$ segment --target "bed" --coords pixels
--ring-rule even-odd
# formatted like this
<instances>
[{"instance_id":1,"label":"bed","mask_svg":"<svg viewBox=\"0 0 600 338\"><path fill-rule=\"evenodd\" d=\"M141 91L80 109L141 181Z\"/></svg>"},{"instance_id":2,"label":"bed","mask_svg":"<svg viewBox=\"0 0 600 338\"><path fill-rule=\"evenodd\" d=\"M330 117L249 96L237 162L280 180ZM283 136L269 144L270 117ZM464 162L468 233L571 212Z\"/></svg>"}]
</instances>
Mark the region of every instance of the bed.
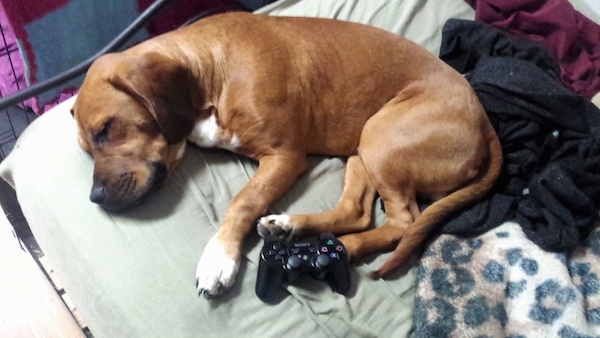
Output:
<instances>
[{"instance_id":1,"label":"bed","mask_svg":"<svg viewBox=\"0 0 600 338\"><path fill-rule=\"evenodd\" d=\"M599 186L600 110L591 102L598 98L594 80L600 78L598 46L589 46L587 84L583 85L578 72L566 73L568 63L538 43L521 45L524 36L515 41L503 31L491 30L491 37L478 34L485 30L485 1L441 0L430 1L408 0L281 0L258 10L258 14L328 17L373 25L402 35L417 42L464 73L473 84L502 135L508 160L527 179L503 181L492 196L445 224L409 262L386 279L372 281L366 275L385 261L387 254L369 255L351 262L351 290L346 297L332 292L327 284L306 277L282 288L283 297L275 304L264 304L254 294L261 240L255 233L245 243L243 261L234 287L223 296L209 301L198 297L194 282L196 265L203 247L216 231L229 201L255 171L257 163L224 151L190 148L181 166L163 187L137 208L118 213L108 213L87 200L92 182L92 158L77 145L76 127L69 110L75 98L68 99L35 120L20 137L13 151L0 164L0 176L15 189L21 208L45 256L51 261L58 277L95 337L436 337L441 336L600 337L600 232L598 226ZM308 170L287 194L270 207L276 213L311 213L331 209L340 195L345 159L313 156ZM568 6L573 22L584 23L590 28L600 15L584 0L571 2L578 12L565 1L548 1ZM523 85L520 67L540 69L538 85ZM489 82L490 70L507 69L512 92L503 83ZM530 160L533 155L545 157L529 171L523 172L522 156ZM517 97L524 100L504 106L490 88L502 89L500 97ZM503 46L484 51L483 40L502 41ZM535 117L505 114L518 108L530 111ZM383 222L382 208L375 207L374 227ZM545 187L533 208L529 203L540 187ZM575 112L570 115L552 114L557 107ZM539 152L523 153L522 144L528 150L537 144ZM566 180L572 185L554 187L551 183ZM495 64L499 61L519 59L515 64ZM584 13L591 21L583 21L576 13ZM510 126L525 125L519 133ZM556 192L571 188L566 196ZM582 166L568 166L576 160ZM512 190L524 192L517 197Z\"/></svg>"}]
</instances>

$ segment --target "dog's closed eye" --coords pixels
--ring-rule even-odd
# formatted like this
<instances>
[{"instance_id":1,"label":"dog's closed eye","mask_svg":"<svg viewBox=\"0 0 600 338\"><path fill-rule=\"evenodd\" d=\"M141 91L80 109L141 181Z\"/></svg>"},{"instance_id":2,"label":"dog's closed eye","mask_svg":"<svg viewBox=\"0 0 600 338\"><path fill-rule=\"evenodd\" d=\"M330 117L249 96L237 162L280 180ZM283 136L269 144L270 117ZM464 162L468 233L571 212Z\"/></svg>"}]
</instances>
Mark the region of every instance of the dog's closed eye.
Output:
<instances>
[{"instance_id":1,"label":"dog's closed eye","mask_svg":"<svg viewBox=\"0 0 600 338\"><path fill-rule=\"evenodd\" d=\"M109 135L111 126L114 120L114 119L111 118L104 123L101 129L97 132L93 134L93 142L98 145L100 145L109 140Z\"/></svg>"}]
</instances>

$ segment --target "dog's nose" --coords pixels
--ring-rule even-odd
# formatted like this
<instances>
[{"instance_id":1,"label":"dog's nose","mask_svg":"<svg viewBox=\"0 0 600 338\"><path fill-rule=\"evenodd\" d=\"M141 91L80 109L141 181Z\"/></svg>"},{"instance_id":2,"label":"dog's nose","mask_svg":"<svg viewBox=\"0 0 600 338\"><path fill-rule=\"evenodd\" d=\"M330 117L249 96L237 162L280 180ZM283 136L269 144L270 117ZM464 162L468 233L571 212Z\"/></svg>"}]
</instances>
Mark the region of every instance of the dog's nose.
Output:
<instances>
[{"instance_id":1,"label":"dog's nose","mask_svg":"<svg viewBox=\"0 0 600 338\"><path fill-rule=\"evenodd\" d=\"M105 190L104 186L100 185L94 185L92 188L90 196L90 200L96 204L100 204L105 200L106 196Z\"/></svg>"}]
</instances>

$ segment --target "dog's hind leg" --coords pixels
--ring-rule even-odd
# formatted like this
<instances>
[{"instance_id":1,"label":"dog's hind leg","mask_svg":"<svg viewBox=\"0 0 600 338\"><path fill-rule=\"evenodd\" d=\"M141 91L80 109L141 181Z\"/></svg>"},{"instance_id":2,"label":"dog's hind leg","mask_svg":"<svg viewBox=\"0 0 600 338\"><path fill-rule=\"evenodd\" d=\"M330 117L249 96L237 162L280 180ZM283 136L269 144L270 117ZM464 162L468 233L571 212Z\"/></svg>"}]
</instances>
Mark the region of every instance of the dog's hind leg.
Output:
<instances>
[{"instance_id":1,"label":"dog's hind leg","mask_svg":"<svg viewBox=\"0 0 600 338\"><path fill-rule=\"evenodd\" d=\"M323 213L290 215L271 215L263 217L258 221L257 228L260 235L264 237L271 234L275 234L284 237L307 235L323 232L331 232L335 234L341 234L366 230L371 223L371 214L376 191L370 181L360 157L354 155L348 158L344 180L342 194L336 206L332 209Z\"/></svg>"},{"instance_id":2,"label":"dog's hind leg","mask_svg":"<svg viewBox=\"0 0 600 338\"><path fill-rule=\"evenodd\" d=\"M421 142L423 131L410 126L420 126L414 122L413 114L405 114L406 109L415 109L408 102L394 102L385 106L367 121L362 133L359 145L359 154L370 182L379 194L385 206L385 221L382 226L366 231L343 236L339 238L346 247L348 254L352 256L359 256L369 253L392 249L397 246L406 231L420 214L416 200L415 170L428 170L421 167L423 157L415 147Z\"/></svg>"},{"instance_id":3,"label":"dog's hind leg","mask_svg":"<svg viewBox=\"0 0 600 338\"><path fill-rule=\"evenodd\" d=\"M448 91L426 91L427 95L420 95L419 87L413 87L413 91L402 92L366 122L359 144L359 155L362 159L371 182L385 203L386 214L385 224L379 228L365 232L341 237L347 251L354 255L394 248L393 255L370 277L379 278L402 264L421 244L436 225L454 212L483 196L493 184L501 167L501 148L490 124L475 97L467 91L457 90L457 98L450 96L435 97ZM434 203L419 213L416 201L417 197Z\"/></svg>"},{"instance_id":4,"label":"dog's hind leg","mask_svg":"<svg viewBox=\"0 0 600 338\"><path fill-rule=\"evenodd\" d=\"M382 226L362 232L348 234L339 238L346 248L349 257L361 256L365 254L385 250L389 250L395 248L405 232L418 214L418 207L415 200L398 194L397 192L389 189L379 191L380 195L385 206L385 214L386 220Z\"/></svg>"}]
</instances>

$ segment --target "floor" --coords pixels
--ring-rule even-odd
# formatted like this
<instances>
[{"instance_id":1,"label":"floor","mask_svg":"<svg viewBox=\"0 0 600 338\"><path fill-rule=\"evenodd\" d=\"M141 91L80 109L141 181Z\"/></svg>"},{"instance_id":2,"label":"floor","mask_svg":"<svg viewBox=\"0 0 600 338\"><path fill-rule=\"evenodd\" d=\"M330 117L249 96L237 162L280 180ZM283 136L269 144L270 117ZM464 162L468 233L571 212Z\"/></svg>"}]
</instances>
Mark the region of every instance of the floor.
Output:
<instances>
[{"instance_id":1,"label":"floor","mask_svg":"<svg viewBox=\"0 0 600 338\"><path fill-rule=\"evenodd\" d=\"M0 311L4 319L8 316L12 316L14 320L6 320L0 321L0 337L19 337L23 336L38 337L53 336L58 332L74 337L94 337L54 275L51 263L47 260L34 237L18 204L15 192L4 180L0 179L0 222L5 233L0 234L0 240L10 241L9 245L5 243L0 247L0 277L0 293L8 296L0 298L16 301L0 304ZM32 112L13 107L0 112L0 162L8 155L14 146L17 138L36 117ZM13 236L3 236L13 230Z\"/></svg>"},{"instance_id":2,"label":"floor","mask_svg":"<svg viewBox=\"0 0 600 338\"><path fill-rule=\"evenodd\" d=\"M68 303L65 296L56 291L56 287L22 244L14 233L11 225L5 216L0 213L0 300L0 313L2 318L0 322L0 337L73 337L86 338L86 330L81 328L73 312L69 310Z\"/></svg>"}]
</instances>

